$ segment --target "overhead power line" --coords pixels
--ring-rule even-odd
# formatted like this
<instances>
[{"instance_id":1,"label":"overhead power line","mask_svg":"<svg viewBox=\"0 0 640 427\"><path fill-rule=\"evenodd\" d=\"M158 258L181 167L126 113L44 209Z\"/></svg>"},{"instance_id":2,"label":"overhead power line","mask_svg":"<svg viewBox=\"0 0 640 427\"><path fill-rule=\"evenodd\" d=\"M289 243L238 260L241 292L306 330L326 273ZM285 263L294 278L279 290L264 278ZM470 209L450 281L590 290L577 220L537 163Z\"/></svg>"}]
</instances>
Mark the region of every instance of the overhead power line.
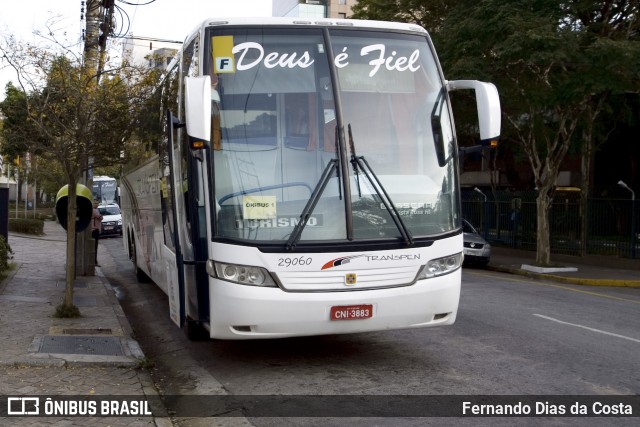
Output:
<instances>
[{"instance_id":1,"label":"overhead power line","mask_svg":"<svg viewBox=\"0 0 640 427\"><path fill-rule=\"evenodd\" d=\"M172 40L155 38L151 37L137 36L123 36L122 38L137 40L150 41L160 42L165 43L181 44L184 42L180 41Z\"/></svg>"},{"instance_id":2,"label":"overhead power line","mask_svg":"<svg viewBox=\"0 0 640 427\"><path fill-rule=\"evenodd\" d=\"M156 1L157 0L149 0L145 3L135 3L123 0L118 0L122 3L134 6L142 6L150 4Z\"/></svg>"}]
</instances>

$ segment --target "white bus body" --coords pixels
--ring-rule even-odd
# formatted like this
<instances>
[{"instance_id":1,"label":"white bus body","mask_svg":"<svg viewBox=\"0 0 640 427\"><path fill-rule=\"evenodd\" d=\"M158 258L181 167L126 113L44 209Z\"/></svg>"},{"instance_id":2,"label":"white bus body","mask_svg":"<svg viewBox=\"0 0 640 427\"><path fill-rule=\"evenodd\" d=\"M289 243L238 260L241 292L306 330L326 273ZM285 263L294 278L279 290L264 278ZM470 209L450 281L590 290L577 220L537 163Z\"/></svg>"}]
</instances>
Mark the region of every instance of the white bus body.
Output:
<instances>
[{"instance_id":1,"label":"white bus body","mask_svg":"<svg viewBox=\"0 0 640 427\"><path fill-rule=\"evenodd\" d=\"M92 192L94 200L98 200L101 204L107 204L118 203L118 198L119 194L117 181L115 178L107 176L96 176L92 178Z\"/></svg>"},{"instance_id":2,"label":"white bus body","mask_svg":"<svg viewBox=\"0 0 640 427\"><path fill-rule=\"evenodd\" d=\"M470 80L445 81L427 32L413 24L350 20L238 19L209 19L195 29L168 70L161 91L165 133L156 156L123 176L121 195L124 241L140 278L148 276L169 295L171 319L196 339L201 331L209 338L248 339L350 333L454 324L458 308L461 280L462 246L457 148L448 92L455 89L475 89L477 99L480 137L484 142L498 138L500 126L499 99L494 85Z\"/></svg>"}]
</instances>

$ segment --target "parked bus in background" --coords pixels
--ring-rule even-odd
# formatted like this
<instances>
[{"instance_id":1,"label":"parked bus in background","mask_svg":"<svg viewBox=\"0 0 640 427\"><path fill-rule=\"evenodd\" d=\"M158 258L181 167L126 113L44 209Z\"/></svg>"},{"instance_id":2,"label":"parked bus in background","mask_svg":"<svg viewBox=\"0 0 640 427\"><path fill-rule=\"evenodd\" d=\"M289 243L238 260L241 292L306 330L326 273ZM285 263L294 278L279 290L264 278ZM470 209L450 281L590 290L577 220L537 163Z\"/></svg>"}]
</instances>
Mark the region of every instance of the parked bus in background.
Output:
<instances>
[{"instance_id":1,"label":"parked bus in background","mask_svg":"<svg viewBox=\"0 0 640 427\"><path fill-rule=\"evenodd\" d=\"M171 319L192 338L248 339L350 333L454 324L459 302L463 253L457 146L448 92L458 89L475 89L480 139L486 143L500 136L500 108L497 90L492 84L469 80L445 81L427 31L414 24L354 20L248 19L231 18L206 20L190 34L169 68L159 93L165 112L156 156L126 173L121 182L124 242L140 279L149 277L168 294Z\"/></svg>"},{"instance_id":2,"label":"parked bus in background","mask_svg":"<svg viewBox=\"0 0 640 427\"><path fill-rule=\"evenodd\" d=\"M118 186L116 178L105 176L95 176L93 179L93 184L92 191L94 200L98 200L100 204L106 205L108 204L119 203L118 196Z\"/></svg>"}]
</instances>

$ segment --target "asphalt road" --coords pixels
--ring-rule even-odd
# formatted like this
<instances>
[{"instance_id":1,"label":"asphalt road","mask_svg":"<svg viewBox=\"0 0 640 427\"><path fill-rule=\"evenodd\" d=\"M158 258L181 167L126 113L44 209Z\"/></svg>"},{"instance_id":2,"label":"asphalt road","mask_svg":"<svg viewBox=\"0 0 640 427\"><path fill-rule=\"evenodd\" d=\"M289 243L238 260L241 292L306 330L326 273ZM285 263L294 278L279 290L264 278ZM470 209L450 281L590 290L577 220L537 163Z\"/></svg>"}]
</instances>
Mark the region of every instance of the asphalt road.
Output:
<instances>
[{"instance_id":1,"label":"asphalt road","mask_svg":"<svg viewBox=\"0 0 640 427\"><path fill-rule=\"evenodd\" d=\"M324 394L333 395L640 395L640 294L634 289L574 286L543 282L518 276L473 269L464 269L461 304L456 324L450 327L262 341L222 341L192 342L169 320L166 296L152 283L137 283L131 263L126 259L120 239L105 239L100 243L113 259L102 263L103 273L113 284L141 345L149 360L156 383L165 394L293 395ZM450 425L453 420L444 418L348 418L348 425ZM255 426L298 425L344 425L345 418L249 418ZM635 425L638 419L546 418L548 425ZM456 424L481 425L513 425L514 419L466 418L457 420ZM541 418L526 418L514 423L520 425L540 425Z\"/></svg>"}]
</instances>

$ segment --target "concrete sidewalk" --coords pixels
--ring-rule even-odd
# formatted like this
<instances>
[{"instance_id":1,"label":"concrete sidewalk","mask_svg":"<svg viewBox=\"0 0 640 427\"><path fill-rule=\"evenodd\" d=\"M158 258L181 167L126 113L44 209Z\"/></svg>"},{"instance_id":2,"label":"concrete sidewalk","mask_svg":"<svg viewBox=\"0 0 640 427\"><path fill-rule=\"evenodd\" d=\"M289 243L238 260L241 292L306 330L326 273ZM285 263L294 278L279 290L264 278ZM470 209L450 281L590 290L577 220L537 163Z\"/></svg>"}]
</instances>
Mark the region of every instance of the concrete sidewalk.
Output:
<instances>
[{"instance_id":1,"label":"concrete sidewalk","mask_svg":"<svg viewBox=\"0 0 640 427\"><path fill-rule=\"evenodd\" d=\"M81 311L81 317L74 319L58 319L53 316L56 306L62 302L65 290L66 233L59 224L46 220L44 228L45 235L38 237L10 233L8 241L13 251L14 267L0 284L0 343L0 395L9 397L14 396L124 396L154 401L153 416L96 418L92 417L0 417L0 425L33 426L45 424L89 426L171 426L172 422L162 407L148 371L138 368L145 357L138 344L131 336L131 328L111 287L97 267L97 276L89 277L80 276L75 280L74 303Z\"/></svg>"},{"instance_id":2,"label":"concrete sidewalk","mask_svg":"<svg viewBox=\"0 0 640 427\"><path fill-rule=\"evenodd\" d=\"M530 269L535 270L535 252L515 249L492 246L492 254L488 269L563 283L591 286L608 286L640 288L640 259L624 259L611 256L598 256L590 255L582 257L552 254L552 262L561 270L565 269L574 271L535 272Z\"/></svg>"}]
</instances>

